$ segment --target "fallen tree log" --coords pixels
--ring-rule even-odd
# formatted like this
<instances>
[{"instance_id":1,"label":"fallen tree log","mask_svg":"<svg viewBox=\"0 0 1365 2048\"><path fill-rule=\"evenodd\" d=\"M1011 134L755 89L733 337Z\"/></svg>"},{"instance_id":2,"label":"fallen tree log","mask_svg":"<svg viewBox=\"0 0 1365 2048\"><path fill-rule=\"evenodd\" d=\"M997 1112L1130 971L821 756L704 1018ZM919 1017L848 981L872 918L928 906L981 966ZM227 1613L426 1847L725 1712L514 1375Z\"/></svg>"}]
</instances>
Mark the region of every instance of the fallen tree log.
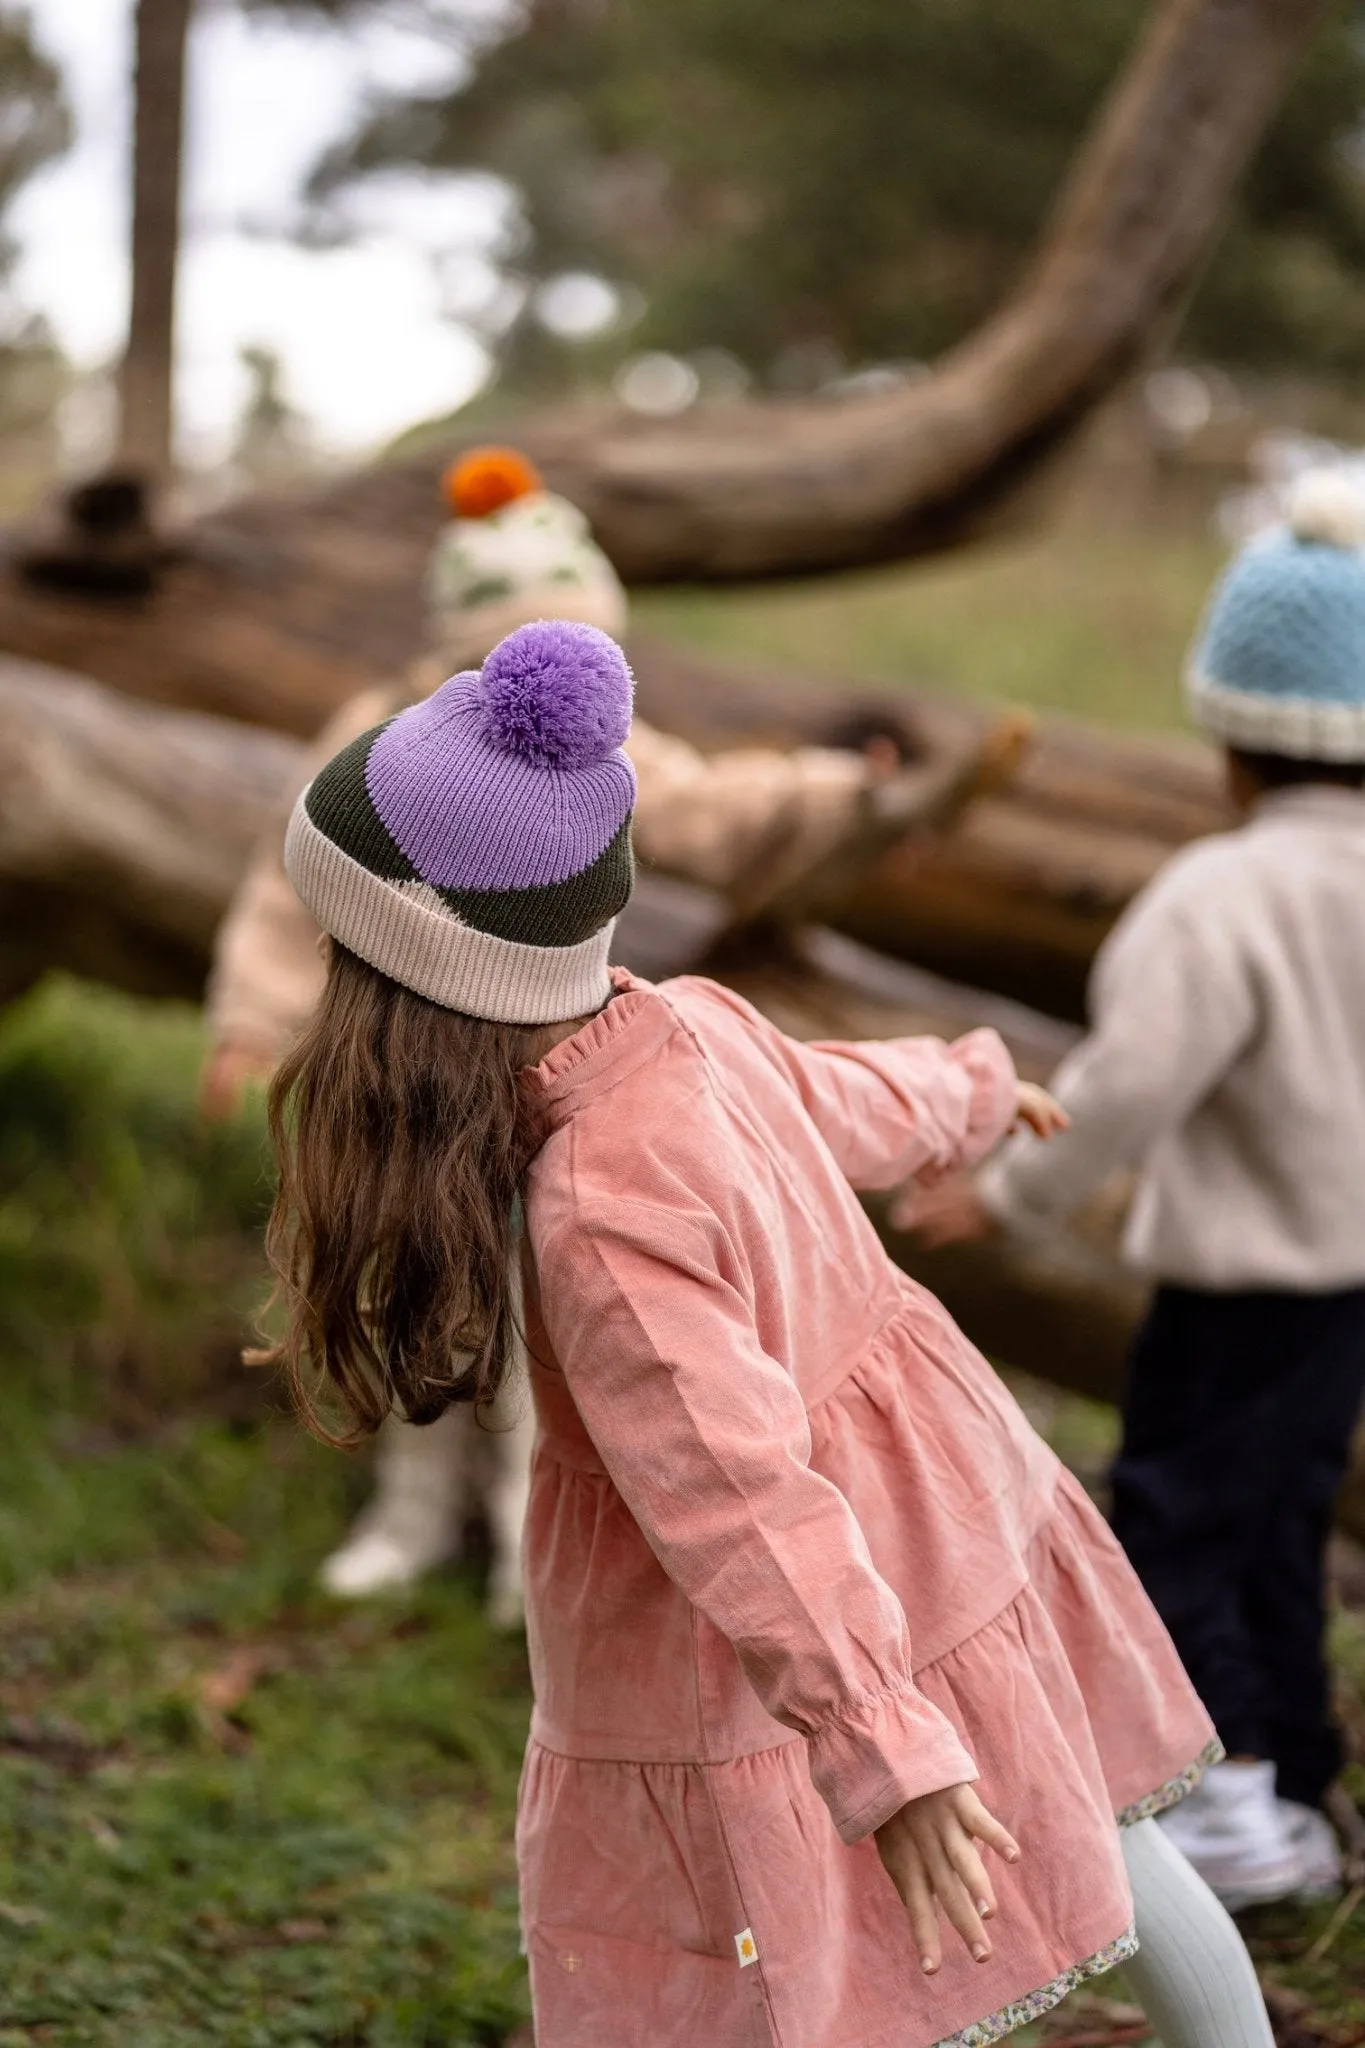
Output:
<instances>
[{"instance_id":1,"label":"fallen tree log","mask_svg":"<svg viewBox=\"0 0 1365 2048\"><path fill-rule=\"evenodd\" d=\"M1228 822L1212 757L1193 741L1115 735L1059 720L1045 720L1021 770L1007 789L973 806L959 827L933 844L895 847L868 870L834 915L839 928L873 946L977 986L993 988L1060 1016L1079 1017L1093 951L1134 891L1186 840ZM849 708L849 692L755 669L714 663L652 639L632 642L641 710L656 723L711 746L758 738L782 744L819 735ZM908 693L885 698L883 708L919 728L928 750L962 758L989 715L950 700ZM42 688L27 688L4 715L18 747L31 745L47 711ZM235 724L232 750L242 760L293 758L287 740ZM206 820L206 831L228 844L261 812L259 796L237 814ZM167 714L167 759L174 761L192 731ZM142 749L139 720L132 716L127 744L131 767ZM5 674L31 678L52 672L11 662ZM114 745L112 713L107 706L97 728ZM258 785L269 793L273 768ZM54 702L50 715L66 726Z\"/></svg>"},{"instance_id":2,"label":"fallen tree log","mask_svg":"<svg viewBox=\"0 0 1365 2048\"><path fill-rule=\"evenodd\" d=\"M0 1000L12 998L48 969L58 967L139 993L199 997L215 931L256 844L297 775L301 744L281 735L198 714L139 704L78 676L22 662L0 660Z\"/></svg>"},{"instance_id":3,"label":"fallen tree log","mask_svg":"<svg viewBox=\"0 0 1365 2048\"><path fill-rule=\"evenodd\" d=\"M838 929L884 952L1074 1021L1083 1015L1085 985L1096 948L1133 895L1181 845L1232 822L1214 752L1193 738L1121 735L1058 718L1038 723L1033 746L1007 787L971 806L954 830L931 843L905 842L888 850L829 917ZM632 642L640 708L654 722L710 747L759 738L779 745L818 737L848 712L850 691L759 669L723 665L651 639ZM910 692L855 701L909 721L930 751L962 757L994 714L957 701Z\"/></svg>"},{"instance_id":4,"label":"fallen tree log","mask_svg":"<svg viewBox=\"0 0 1365 2048\"><path fill-rule=\"evenodd\" d=\"M136 704L83 679L11 661L0 667L0 995L12 995L52 964L146 994L198 995L214 932L257 839L299 771L297 742L198 714ZM993 1357L1098 1399L1114 1399L1143 1293L1115 1258L1113 1204L1039 1246L997 1243L929 1255L888 1230L888 1250L939 1294L975 1341ZM1025 1074L1044 1078L1075 1037L1069 1026L998 997L951 985L829 933L813 933L773 956L728 966L726 978L797 1036L883 1036L925 1030L950 1036L983 1021L1001 1029ZM620 929L620 955L651 976L672 973L701 959L727 918L724 905L707 891L646 878ZM1363 1462L1343 1504L1350 1527L1365 1535L1365 1468Z\"/></svg>"}]
</instances>

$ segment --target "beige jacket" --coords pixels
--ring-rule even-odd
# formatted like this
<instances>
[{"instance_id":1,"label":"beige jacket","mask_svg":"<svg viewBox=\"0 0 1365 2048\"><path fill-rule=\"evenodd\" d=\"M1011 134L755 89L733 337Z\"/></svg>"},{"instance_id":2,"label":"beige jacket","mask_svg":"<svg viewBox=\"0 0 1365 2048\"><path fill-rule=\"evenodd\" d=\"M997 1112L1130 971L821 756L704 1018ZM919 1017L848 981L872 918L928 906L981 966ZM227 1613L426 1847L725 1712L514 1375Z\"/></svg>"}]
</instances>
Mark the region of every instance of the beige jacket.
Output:
<instances>
[{"instance_id":1,"label":"beige jacket","mask_svg":"<svg viewBox=\"0 0 1365 2048\"><path fill-rule=\"evenodd\" d=\"M640 860L668 873L724 891L740 888L755 872L804 866L838 843L854 815L865 780L865 767L858 755L810 747L786 754L764 749L739 749L711 757L637 719L628 744L639 786L633 837ZM301 1030L320 994L324 977L316 927L283 874L284 817L260 847L219 930L207 996L209 1027L214 1043L240 1046L277 1059ZM376 688L349 701L324 728L305 761L299 788L339 749L410 700L410 692Z\"/></svg>"},{"instance_id":2,"label":"beige jacket","mask_svg":"<svg viewBox=\"0 0 1365 2048\"><path fill-rule=\"evenodd\" d=\"M1072 1116L1072 1130L1044 1145L1022 1134L981 1175L982 1197L1000 1219L1023 1231L1045 1230L1120 1168L1140 1169L1125 1245L1132 1264L1156 1279L1208 1289L1324 1290L1365 1283L1365 795L1319 785L1269 795L1244 828L1199 842L1176 857L1131 907L1101 952L1092 978L1092 1032L1062 1064L1051 1085Z\"/></svg>"}]
</instances>

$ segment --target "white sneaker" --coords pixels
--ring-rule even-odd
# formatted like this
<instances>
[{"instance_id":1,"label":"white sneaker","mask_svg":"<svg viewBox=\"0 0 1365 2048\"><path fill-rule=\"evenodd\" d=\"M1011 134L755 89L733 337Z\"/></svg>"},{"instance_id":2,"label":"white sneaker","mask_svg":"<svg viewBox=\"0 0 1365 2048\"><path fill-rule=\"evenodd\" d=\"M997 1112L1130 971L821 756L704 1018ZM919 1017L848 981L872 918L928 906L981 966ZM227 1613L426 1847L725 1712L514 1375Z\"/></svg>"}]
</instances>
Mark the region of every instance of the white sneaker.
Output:
<instances>
[{"instance_id":1,"label":"white sneaker","mask_svg":"<svg viewBox=\"0 0 1365 2048\"><path fill-rule=\"evenodd\" d=\"M466 1414L452 1407L432 1425L417 1428L390 1417L379 1434L375 1494L339 1548L318 1568L320 1584L337 1597L358 1599L404 1590L458 1551L465 1494L463 1467Z\"/></svg>"},{"instance_id":2,"label":"white sneaker","mask_svg":"<svg viewBox=\"0 0 1365 2048\"><path fill-rule=\"evenodd\" d=\"M1280 1798L1275 1802L1289 1839L1299 1855L1301 1866L1301 1878L1296 1896L1307 1902L1335 1897L1342 1891L1344 1880L1343 1853L1333 1826L1321 1809Z\"/></svg>"},{"instance_id":3,"label":"white sneaker","mask_svg":"<svg viewBox=\"0 0 1365 2048\"><path fill-rule=\"evenodd\" d=\"M450 1554L450 1545L443 1540L438 1547L402 1542L397 1536L382 1529L360 1529L322 1563L317 1576L325 1589L337 1597L358 1599L407 1589Z\"/></svg>"},{"instance_id":4,"label":"white sneaker","mask_svg":"<svg viewBox=\"0 0 1365 2048\"><path fill-rule=\"evenodd\" d=\"M1225 1762L1210 1767L1197 1789L1158 1818L1169 1838L1231 1912L1295 1895L1304 1879L1304 1861L1275 1799L1275 1766L1269 1761L1249 1764Z\"/></svg>"}]
</instances>

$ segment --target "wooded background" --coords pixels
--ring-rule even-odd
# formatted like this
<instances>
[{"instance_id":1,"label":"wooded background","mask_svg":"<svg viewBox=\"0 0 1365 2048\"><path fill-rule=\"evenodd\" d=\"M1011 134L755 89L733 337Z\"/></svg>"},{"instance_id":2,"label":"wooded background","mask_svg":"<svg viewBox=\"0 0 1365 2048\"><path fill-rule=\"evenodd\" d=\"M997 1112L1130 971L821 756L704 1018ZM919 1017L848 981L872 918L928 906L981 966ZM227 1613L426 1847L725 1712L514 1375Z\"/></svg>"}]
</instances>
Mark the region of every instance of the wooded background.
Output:
<instances>
[{"instance_id":1,"label":"wooded background","mask_svg":"<svg viewBox=\"0 0 1365 2048\"><path fill-rule=\"evenodd\" d=\"M441 519L440 470L468 442L514 438L585 511L632 589L641 712L709 748L757 738L785 747L869 702L915 728L928 783L967 761L1011 692L1050 708L1018 773L941 829L909 832L811 906L724 935L729 906L671 876L647 874L620 932L626 958L654 974L701 964L799 1035L1000 1027L1025 1074L1043 1078L1077 1035L1093 953L1121 909L1179 845L1228 822L1214 761L1173 722L1173 677L1218 553L1212 517L1269 427L1365 442L1365 208L1362 9L1293 0L403 0L402 22L452 58L438 88L372 87L279 215L300 249L342 246L388 179L419 178L451 204L451 247L434 254L452 317L483 349L483 391L345 468L322 459L305 389L266 342L244 349L246 400L223 468L196 472L173 377L184 246L185 51L226 11L367 47L400 10L379 0L137 0L128 61L131 317L117 364L74 365L23 298L13 248L28 180L66 146L72 119L43 18L0 0L0 899L0 1326L8 1422L0 1460L0 2027L121 2046L130 2039L513 2042L526 2005L510 1898L510 1810L527 1697L519 1650L490 1643L467 1576L443 1575L398 1614L338 1614L310 1584L365 1481L277 1417L238 1356L260 1289L260 1106L228 1125L197 1116L198 1002L217 927L261 835L278 830L311 737L336 705L424 652L422 568ZM1044 1378L1021 1389L1089 1483L1101 1483L1126 1348L1143 1295L1116 1255L1123 1185L1040 1245L999 1241L929 1256L873 1220L994 1359ZM1360 1925L1292 1907L1256 1947L1283 2048L1360 2040ZM1340 1540L1335 1655L1347 1728L1365 1757L1365 1583ZM1105 2001L1070 2016L1086 2041L1135 2040L1134 2011ZM454 220L472 194L494 226L473 254ZM78 449L69 421L92 398L113 430ZM1365 1458L1342 1500L1344 1526L1365 1537Z\"/></svg>"}]
</instances>

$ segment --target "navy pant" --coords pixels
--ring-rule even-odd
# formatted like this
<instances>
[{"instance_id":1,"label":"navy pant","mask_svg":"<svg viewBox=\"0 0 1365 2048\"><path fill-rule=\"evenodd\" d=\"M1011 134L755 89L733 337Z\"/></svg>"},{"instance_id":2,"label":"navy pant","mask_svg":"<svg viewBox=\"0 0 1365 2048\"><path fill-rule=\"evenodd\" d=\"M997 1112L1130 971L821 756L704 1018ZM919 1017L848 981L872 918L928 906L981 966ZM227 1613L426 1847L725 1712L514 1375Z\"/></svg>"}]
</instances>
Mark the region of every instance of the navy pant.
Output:
<instances>
[{"instance_id":1,"label":"navy pant","mask_svg":"<svg viewBox=\"0 0 1365 2048\"><path fill-rule=\"evenodd\" d=\"M1319 1295L1261 1292L1214 1294L1166 1285L1158 1290L1132 1352L1122 1446L1114 1471L1114 1528L1172 1637L1228 1751L1274 1759L1280 1796L1316 1805L1343 1762L1324 1657L1324 1552L1365 1384L1365 1287Z\"/></svg>"}]
</instances>

